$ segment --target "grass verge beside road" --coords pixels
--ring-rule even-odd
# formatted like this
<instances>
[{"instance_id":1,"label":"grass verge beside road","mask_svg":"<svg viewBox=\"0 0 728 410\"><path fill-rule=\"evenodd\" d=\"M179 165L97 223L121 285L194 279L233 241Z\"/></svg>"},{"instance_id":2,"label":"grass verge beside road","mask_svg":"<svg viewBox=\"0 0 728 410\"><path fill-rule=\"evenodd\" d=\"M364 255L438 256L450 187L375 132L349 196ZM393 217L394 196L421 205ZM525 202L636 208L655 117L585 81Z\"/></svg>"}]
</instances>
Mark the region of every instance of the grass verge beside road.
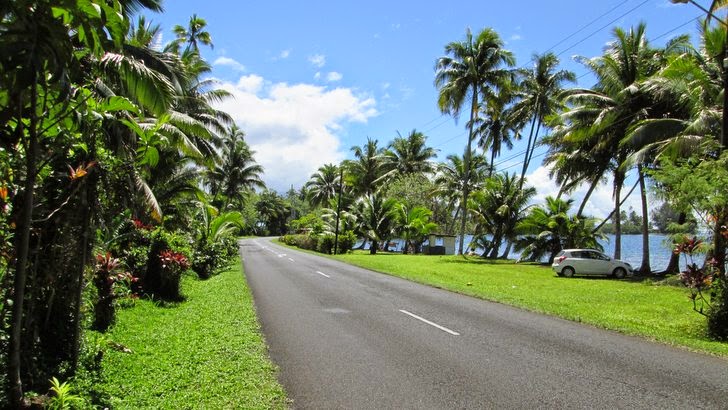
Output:
<instances>
[{"instance_id":1,"label":"grass verge beside road","mask_svg":"<svg viewBox=\"0 0 728 410\"><path fill-rule=\"evenodd\" d=\"M663 285L649 281L616 280L607 278L560 278L547 267L529 264L517 264L506 261L489 261L473 257L466 259L459 256L436 256L389 254L385 253L374 255L356 252L351 254L332 256L332 258L362 267L421 283L484 299L511 305L633 335L643 336L663 343L686 347L692 350L728 357L728 343L715 342L705 336L705 318L693 311L688 290L680 287Z\"/></svg>"},{"instance_id":2,"label":"grass verge beside road","mask_svg":"<svg viewBox=\"0 0 728 410\"><path fill-rule=\"evenodd\" d=\"M157 409L202 408L234 408L257 409L286 408L286 396L275 377L275 369L269 359L254 309L252 297L244 278L240 262L236 261L229 269L203 282L188 276L183 279L182 289L187 301L176 305L161 307L148 300L139 300L133 308L119 310L116 324L108 338L129 348L132 352L107 351L103 361L103 386L96 386L108 397L113 408L153 408Z\"/></svg>"}]
</instances>

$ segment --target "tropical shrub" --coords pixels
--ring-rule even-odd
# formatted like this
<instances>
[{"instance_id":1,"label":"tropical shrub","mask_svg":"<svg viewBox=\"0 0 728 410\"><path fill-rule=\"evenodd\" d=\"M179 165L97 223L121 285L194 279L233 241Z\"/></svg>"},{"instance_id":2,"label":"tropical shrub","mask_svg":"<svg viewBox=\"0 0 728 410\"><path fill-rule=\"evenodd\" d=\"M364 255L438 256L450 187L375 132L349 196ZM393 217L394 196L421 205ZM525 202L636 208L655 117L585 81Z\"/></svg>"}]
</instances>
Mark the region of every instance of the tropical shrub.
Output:
<instances>
[{"instance_id":1,"label":"tropical shrub","mask_svg":"<svg viewBox=\"0 0 728 410\"><path fill-rule=\"evenodd\" d=\"M675 248L673 252L684 256L686 268L678 275L681 281L691 292L690 297L695 311L707 318L709 336L717 340L728 340L728 307L723 296L728 289L726 277L718 270L715 259L711 259L701 266L696 263L694 259L697 255L705 254L709 247L696 237L684 235Z\"/></svg>"},{"instance_id":2,"label":"tropical shrub","mask_svg":"<svg viewBox=\"0 0 728 410\"><path fill-rule=\"evenodd\" d=\"M597 239L603 235L594 231L594 221L588 218L568 215L573 200L566 201L546 196L546 205L531 208L529 213L517 226L516 230L522 235L515 243L515 249L522 252L522 260L538 261L548 257L548 264L552 263L555 257L562 249L579 248L603 249Z\"/></svg>"},{"instance_id":3,"label":"tropical shrub","mask_svg":"<svg viewBox=\"0 0 728 410\"><path fill-rule=\"evenodd\" d=\"M334 248L335 240L335 234L328 233L318 236L318 240L317 251L321 253L331 254Z\"/></svg>"},{"instance_id":4,"label":"tropical shrub","mask_svg":"<svg viewBox=\"0 0 728 410\"><path fill-rule=\"evenodd\" d=\"M357 240L357 238L353 230L349 230L339 234L337 252L340 254L344 254L350 252Z\"/></svg>"},{"instance_id":5,"label":"tropical shrub","mask_svg":"<svg viewBox=\"0 0 728 410\"><path fill-rule=\"evenodd\" d=\"M93 280L93 282L97 290L97 296L94 302L94 316L93 329L103 332L107 330L115 321L115 300L120 297L127 296L130 291L130 284L134 280L131 274L125 271L120 271L121 263L119 259L113 258L109 252L103 255L100 254L96 256L96 265Z\"/></svg>"},{"instance_id":6,"label":"tropical shrub","mask_svg":"<svg viewBox=\"0 0 728 410\"><path fill-rule=\"evenodd\" d=\"M145 274L142 278L143 286L146 294L170 301L179 301L183 298L180 292L180 284L181 274L190 267L189 260L185 254L174 248L172 244L175 242L175 235L169 234L161 229L157 229L153 234L147 260L147 268Z\"/></svg>"}]
</instances>

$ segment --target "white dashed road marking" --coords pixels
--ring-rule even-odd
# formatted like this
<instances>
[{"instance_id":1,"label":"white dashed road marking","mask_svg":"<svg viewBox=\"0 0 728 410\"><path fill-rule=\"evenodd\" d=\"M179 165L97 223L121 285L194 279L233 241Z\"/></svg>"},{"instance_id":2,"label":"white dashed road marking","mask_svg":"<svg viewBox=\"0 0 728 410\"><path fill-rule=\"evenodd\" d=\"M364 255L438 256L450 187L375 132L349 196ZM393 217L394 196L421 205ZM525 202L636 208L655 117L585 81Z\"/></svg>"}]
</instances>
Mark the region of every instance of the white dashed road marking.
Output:
<instances>
[{"instance_id":1,"label":"white dashed road marking","mask_svg":"<svg viewBox=\"0 0 728 410\"><path fill-rule=\"evenodd\" d=\"M414 314L405 310L398 310L401 312L425 323L435 327L443 331L453 335L457 336L461 335L459 333L440 325Z\"/></svg>"}]
</instances>

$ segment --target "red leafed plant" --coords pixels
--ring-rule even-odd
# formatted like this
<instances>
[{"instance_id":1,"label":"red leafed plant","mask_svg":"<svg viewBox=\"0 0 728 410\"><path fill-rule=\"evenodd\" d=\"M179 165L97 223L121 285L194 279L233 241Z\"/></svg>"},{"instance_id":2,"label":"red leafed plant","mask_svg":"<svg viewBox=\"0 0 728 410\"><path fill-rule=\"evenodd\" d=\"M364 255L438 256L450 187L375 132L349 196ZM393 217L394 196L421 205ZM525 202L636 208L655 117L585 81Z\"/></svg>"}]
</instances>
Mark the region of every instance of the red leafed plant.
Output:
<instances>
[{"instance_id":1,"label":"red leafed plant","mask_svg":"<svg viewBox=\"0 0 728 410\"><path fill-rule=\"evenodd\" d=\"M690 237L686 235L681 240L674 249L674 253L684 255L687 268L678 275L685 286L691 290L690 298L693 303L693 309L697 312L708 317L707 311L712 307L711 302L704 293L710 289L714 282L715 277L718 272L714 258L710 260L703 267L699 267L694 261L693 256L705 252L705 247L702 241L696 237Z\"/></svg>"},{"instance_id":2,"label":"red leafed plant","mask_svg":"<svg viewBox=\"0 0 728 410\"><path fill-rule=\"evenodd\" d=\"M162 266L162 268L174 271L183 271L189 268L190 266L189 260L187 258L184 254L167 249L160 252L159 256Z\"/></svg>"},{"instance_id":3,"label":"red leafed plant","mask_svg":"<svg viewBox=\"0 0 728 410\"><path fill-rule=\"evenodd\" d=\"M108 329L114 321L115 317L114 300L128 292L116 292L117 284L124 284L128 291L130 283L135 280L129 272L119 270L121 263L118 258L114 258L108 251L104 254L100 254L96 255L96 263L93 282L97 289L98 295L94 305L94 312L95 314L93 327L97 330L104 331Z\"/></svg>"}]
</instances>

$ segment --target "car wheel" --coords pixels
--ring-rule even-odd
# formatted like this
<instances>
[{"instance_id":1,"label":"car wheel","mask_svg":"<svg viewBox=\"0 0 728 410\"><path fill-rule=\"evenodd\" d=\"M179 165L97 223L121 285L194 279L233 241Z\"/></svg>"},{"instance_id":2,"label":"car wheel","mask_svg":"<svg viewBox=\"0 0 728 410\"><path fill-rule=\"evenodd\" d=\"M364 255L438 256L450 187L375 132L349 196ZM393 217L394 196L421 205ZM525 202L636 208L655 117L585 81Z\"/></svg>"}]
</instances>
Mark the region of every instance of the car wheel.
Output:
<instances>
[{"instance_id":1,"label":"car wheel","mask_svg":"<svg viewBox=\"0 0 728 410\"><path fill-rule=\"evenodd\" d=\"M625 269L620 267L621 268L616 268L613 272L613 276L617 279L621 279L625 277L626 276L626 272Z\"/></svg>"},{"instance_id":2,"label":"car wheel","mask_svg":"<svg viewBox=\"0 0 728 410\"><path fill-rule=\"evenodd\" d=\"M567 277L573 277L575 273L575 270L571 267L566 267L562 269L561 274L562 276Z\"/></svg>"}]
</instances>

